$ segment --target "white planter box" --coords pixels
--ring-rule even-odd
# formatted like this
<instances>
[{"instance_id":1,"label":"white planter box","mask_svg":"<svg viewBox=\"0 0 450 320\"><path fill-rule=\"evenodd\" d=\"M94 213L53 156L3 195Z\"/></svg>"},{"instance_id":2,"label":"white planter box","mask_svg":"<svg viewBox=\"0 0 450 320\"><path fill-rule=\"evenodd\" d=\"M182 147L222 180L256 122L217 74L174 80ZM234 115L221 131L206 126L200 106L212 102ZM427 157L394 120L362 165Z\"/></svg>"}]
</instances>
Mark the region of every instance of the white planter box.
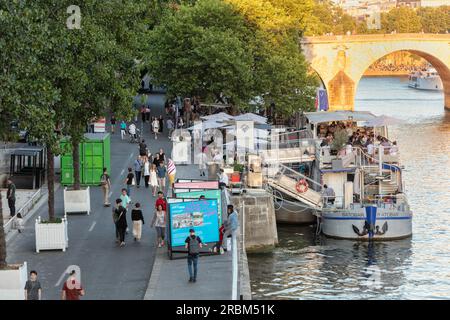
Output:
<instances>
[{"instance_id":1,"label":"white planter box","mask_svg":"<svg viewBox=\"0 0 450 320\"><path fill-rule=\"evenodd\" d=\"M67 221L66 217L63 218L61 223L42 223L39 216L35 224L36 247L36 251L38 254L40 250L55 250L59 249L65 252L66 248L68 248L68 228Z\"/></svg>"},{"instance_id":2,"label":"white planter box","mask_svg":"<svg viewBox=\"0 0 450 320\"><path fill-rule=\"evenodd\" d=\"M27 270L27 264L25 261L18 269L12 270L0 270L0 300L24 300L24 288L28 277Z\"/></svg>"},{"instance_id":3,"label":"white planter box","mask_svg":"<svg viewBox=\"0 0 450 320\"><path fill-rule=\"evenodd\" d=\"M88 186L86 189L78 190L68 190L67 187L64 190L64 212L66 216L70 212L85 212L89 215L91 210L90 201L90 189Z\"/></svg>"}]
</instances>

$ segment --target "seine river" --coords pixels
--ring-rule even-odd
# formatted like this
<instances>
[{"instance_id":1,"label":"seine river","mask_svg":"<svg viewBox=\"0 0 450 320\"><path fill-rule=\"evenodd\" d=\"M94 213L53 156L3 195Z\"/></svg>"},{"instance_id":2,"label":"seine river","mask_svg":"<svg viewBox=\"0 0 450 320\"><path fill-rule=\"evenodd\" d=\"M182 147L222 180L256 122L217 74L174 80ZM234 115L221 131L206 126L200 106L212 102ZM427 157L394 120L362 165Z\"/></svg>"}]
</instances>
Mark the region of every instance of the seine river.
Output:
<instances>
[{"instance_id":1,"label":"seine river","mask_svg":"<svg viewBox=\"0 0 450 320\"><path fill-rule=\"evenodd\" d=\"M407 79L395 77L378 78L363 78L358 87L355 110L370 111L378 115L384 114L405 120L404 124L390 128L390 137L398 141L402 163L405 167L404 175L407 195L413 212L413 235L411 239L372 244L342 240L331 240L323 236L315 237L314 227L278 226L280 246L271 253L248 255L253 299L450 299L450 112L445 112L443 106L443 93L418 91L407 87ZM380 279L376 283L369 279Z\"/></svg>"}]
</instances>

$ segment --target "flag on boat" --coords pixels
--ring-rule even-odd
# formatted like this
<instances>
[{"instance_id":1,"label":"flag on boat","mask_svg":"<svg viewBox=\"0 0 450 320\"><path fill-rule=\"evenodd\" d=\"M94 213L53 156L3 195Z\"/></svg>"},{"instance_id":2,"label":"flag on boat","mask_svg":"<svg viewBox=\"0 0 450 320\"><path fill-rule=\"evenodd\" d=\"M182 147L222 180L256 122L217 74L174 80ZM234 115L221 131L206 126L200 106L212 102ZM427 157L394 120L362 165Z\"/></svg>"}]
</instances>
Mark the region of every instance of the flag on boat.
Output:
<instances>
[{"instance_id":1,"label":"flag on boat","mask_svg":"<svg viewBox=\"0 0 450 320\"><path fill-rule=\"evenodd\" d=\"M316 97L315 106L317 111L328 111L329 107L328 106L328 99L326 90L323 88L317 88L317 93Z\"/></svg>"}]
</instances>

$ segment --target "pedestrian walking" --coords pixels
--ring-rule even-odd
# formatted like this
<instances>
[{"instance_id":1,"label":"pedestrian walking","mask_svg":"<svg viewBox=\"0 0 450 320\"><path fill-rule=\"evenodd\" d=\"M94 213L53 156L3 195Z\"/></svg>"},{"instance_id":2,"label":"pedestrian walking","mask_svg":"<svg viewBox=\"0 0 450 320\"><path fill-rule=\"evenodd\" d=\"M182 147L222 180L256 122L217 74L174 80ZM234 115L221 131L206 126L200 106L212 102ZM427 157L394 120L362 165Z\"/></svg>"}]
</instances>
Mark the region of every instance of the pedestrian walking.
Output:
<instances>
[{"instance_id":1,"label":"pedestrian walking","mask_svg":"<svg viewBox=\"0 0 450 320\"><path fill-rule=\"evenodd\" d=\"M158 185L157 174L156 169L156 165L152 164L152 166L150 172L150 184L152 187L152 192L153 196L156 196L156 192Z\"/></svg>"},{"instance_id":2,"label":"pedestrian walking","mask_svg":"<svg viewBox=\"0 0 450 320\"><path fill-rule=\"evenodd\" d=\"M30 276L29 280L27 280L24 288L25 294L25 300L41 300L42 292L42 288L40 283L37 279L37 273L35 270L31 270L33 271L30 271Z\"/></svg>"},{"instance_id":3,"label":"pedestrian walking","mask_svg":"<svg viewBox=\"0 0 450 320\"><path fill-rule=\"evenodd\" d=\"M158 120L159 122L159 131L162 135L163 132L164 124L163 116L161 114Z\"/></svg>"},{"instance_id":4,"label":"pedestrian walking","mask_svg":"<svg viewBox=\"0 0 450 320\"><path fill-rule=\"evenodd\" d=\"M149 187L150 175L150 169L151 165L147 158L145 158L143 166L143 172L144 178L145 188L148 188Z\"/></svg>"},{"instance_id":5,"label":"pedestrian walking","mask_svg":"<svg viewBox=\"0 0 450 320\"><path fill-rule=\"evenodd\" d=\"M175 181L176 173L176 168L175 164L173 160L169 158L168 160L168 164L167 169L169 180L169 188L173 188L173 185Z\"/></svg>"},{"instance_id":6,"label":"pedestrian walking","mask_svg":"<svg viewBox=\"0 0 450 320\"><path fill-rule=\"evenodd\" d=\"M185 243L185 248L188 249L188 255L187 260L189 276L189 282L196 282L197 277L198 263L198 259L200 251L202 247L202 242L200 238L195 233L195 229L189 229L190 235L186 238ZM192 269L193 266L193 271Z\"/></svg>"},{"instance_id":7,"label":"pedestrian walking","mask_svg":"<svg viewBox=\"0 0 450 320\"><path fill-rule=\"evenodd\" d=\"M139 241L141 240L142 232L142 225L144 224L144 220L143 216L142 211L140 208L140 203L136 203L134 208L131 213L131 216L133 224L133 231L134 241Z\"/></svg>"},{"instance_id":8,"label":"pedestrian walking","mask_svg":"<svg viewBox=\"0 0 450 320\"><path fill-rule=\"evenodd\" d=\"M164 164L165 163L161 161L159 165L159 167L157 167L157 173L159 190L165 193L166 182L167 170Z\"/></svg>"},{"instance_id":9,"label":"pedestrian walking","mask_svg":"<svg viewBox=\"0 0 450 320\"><path fill-rule=\"evenodd\" d=\"M206 176L207 162L208 158L206 154L203 149L203 151L198 156L198 161L200 173L200 176Z\"/></svg>"},{"instance_id":10,"label":"pedestrian walking","mask_svg":"<svg viewBox=\"0 0 450 320\"><path fill-rule=\"evenodd\" d=\"M109 194L111 187L110 177L107 172L107 168L103 168L103 173L100 178L103 195L104 208L105 207L109 207L110 205Z\"/></svg>"},{"instance_id":11,"label":"pedestrian walking","mask_svg":"<svg viewBox=\"0 0 450 320\"><path fill-rule=\"evenodd\" d=\"M126 185L127 195L130 196L131 196L130 191L131 193L131 188L134 183L134 174L132 172L132 168L128 168L128 174L124 182Z\"/></svg>"},{"instance_id":12,"label":"pedestrian walking","mask_svg":"<svg viewBox=\"0 0 450 320\"><path fill-rule=\"evenodd\" d=\"M237 213L235 210L233 205L228 205L227 207L227 211L228 217L224 224L225 229L223 238L226 239L233 236L234 235L236 235L239 229L239 221Z\"/></svg>"},{"instance_id":13,"label":"pedestrian walking","mask_svg":"<svg viewBox=\"0 0 450 320\"><path fill-rule=\"evenodd\" d=\"M143 163L139 156L138 156L134 163L134 168L136 183L136 187L139 188L140 188L140 179L141 181Z\"/></svg>"},{"instance_id":14,"label":"pedestrian walking","mask_svg":"<svg viewBox=\"0 0 450 320\"><path fill-rule=\"evenodd\" d=\"M144 139L142 139L139 145L139 155L140 155L142 160L143 157L148 158L148 149Z\"/></svg>"},{"instance_id":15,"label":"pedestrian walking","mask_svg":"<svg viewBox=\"0 0 450 320\"><path fill-rule=\"evenodd\" d=\"M142 123L145 123L146 119L146 109L145 105L142 105L140 109L140 111Z\"/></svg>"},{"instance_id":16,"label":"pedestrian walking","mask_svg":"<svg viewBox=\"0 0 450 320\"><path fill-rule=\"evenodd\" d=\"M146 106L145 112L146 116L146 122L150 122L150 118L151 110L149 106Z\"/></svg>"},{"instance_id":17,"label":"pedestrian walking","mask_svg":"<svg viewBox=\"0 0 450 320\"><path fill-rule=\"evenodd\" d=\"M158 197L155 203L155 209L157 209L160 204L161 206L163 211L167 211L167 202L164 198L164 196L163 192L159 191L158 193Z\"/></svg>"},{"instance_id":18,"label":"pedestrian walking","mask_svg":"<svg viewBox=\"0 0 450 320\"><path fill-rule=\"evenodd\" d=\"M167 211L163 210L162 204L158 205L152 221L152 226L155 227L157 234L157 243L156 243L159 248L163 246L164 246L165 235L166 223L167 222L166 217L166 212Z\"/></svg>"},{"instance_id":19,"label":"pedestrian walking","mask_svg":"<svg viewBox=\"0 0 450 320\"><path fill-rule=\"evenodd\" d=\"M127 126L125 122L125 121L122 120L120 124L121 140L123 140L126 134L126 130Z\"/></svg>"},{"instance_id":20,"label":"pedestrian walking","mask_svg":"<svg viewBox=\"0 0 450 320\"><path fill-rule=\"evenodd\" d=\"M153 117L152 125L152 129L155 136L155 139L157 139L157 136L159 132L159 120L155 117L154 119Z\"/></svg>"},{"instance_id":21,"label":"pedestrian walking","mask_svg":"<svg viewBox=\"0 0 450 320\"><path fill-rule=\"evenodd\" d=\"M114 134L115 133L115 129L116 121L117 121L114 115L112 115L110 119L111 130L111 134Z\"/></svg>"},{"instance_id":22,"label":"pedestrian walking","mask_svg":"<svg viewBox=\"0 0 450 320\"><path fill-rule=\"evenodd\" d=\"M17 229L19 233L23 233L22 232L24 229L24 222L21 214L19 211L16 216L14 221L14 225L15 229Z\"/></svg>"},{"instance_id":23,"label":"pedestrian walking","mask_svg":"<svg viewBox=\"0 0 450 320\"><path fill-rule=\"evenodd\" d=\"M174 124L172 119L170 118L166 120L166 124L168 131L168 136L169 140L171 140L174 127Z\"/></svg>"},{"instance_id":24,"label":"pedestrian walking","mask_svg":"<svg viewBox=\"0 0 450 320\"><path fill-rule=\"evenodd\" d=\"M127 210L126 209L123 205L121 199L116 199L116 207L113 213L113 220L115 224L116 228L116 236L118 236L118 241L117 241L121 247L125 245L125 236L128 225L127 223L126 214Z\"/></svg>"},{"instance_id":25,"label":"pedestrian walking","mask_svg":"<svg viewBox=\"0 0 450 320\"><path fill-rule=\"evenodd\" d=\"M153 164L157 167L159 167L159 165L161 161L159 153L156 153L153 159Z\"/></svg>"},{"instance_id":26,"label":"pedestrian walking","mask_svg":"<svg viewBox=\"0 0 450 320\"><path fill-rule=\"evenodd\" d=\"M72 270L69 275L69 277L64 283L62 290L62 300L80 300L80 297L85 295L85 292L81 284L80 280L77 279L77 275L75 270Z\"/></svg>"},{"instance_id":27,"label":"pedestrian walking","mask_svg":"<svg viewBox=\"0 0 450 320\"><path fill-rule=\"evenodd\" d=\"M121 191L121 194L119 198L122 200L122 204L125 208L129 208L128 207L131 202L131 198L128 196L127 191L124 187Z\"/></svg>"},{"instance_id":28,"label":"pedestrian walking","mask_svg":"<svg viewBox=\"0 0 450 320\"><path fill-rule=\"evenodd\" d=\"M15 216L15 212L16 192L16 187L11 178L8 178L7 181L7 199L10 212L10 216L13 217Z\"/></svg>"},{"instance_id":29,"label":"pedestrian walking","mask_svg":"<svg viewBox=\"0 0 450 320\"><path fill-rule=\"evenodd\" d=\"M161 163L161 161L165 162L165 154L163 149L161 147L158 154L159 154L159 160Z\"/></svg>"}]
</instances>

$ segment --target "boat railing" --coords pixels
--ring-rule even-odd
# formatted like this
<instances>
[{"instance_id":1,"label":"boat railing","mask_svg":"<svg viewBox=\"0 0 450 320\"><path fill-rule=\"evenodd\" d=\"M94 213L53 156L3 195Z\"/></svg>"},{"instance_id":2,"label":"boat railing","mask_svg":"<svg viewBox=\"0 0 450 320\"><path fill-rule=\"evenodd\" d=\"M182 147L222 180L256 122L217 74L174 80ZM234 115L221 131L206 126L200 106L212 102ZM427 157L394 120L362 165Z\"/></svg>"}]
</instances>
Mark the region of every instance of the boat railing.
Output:
<instances>
[{"instance_id":1,"label":"boat railing","mask_svg":"<svg viewBox=\"0 0 450 320\"><path fill-rule=\"evenodd\" d=\"M323 196L323 208L326 209L336 211L344 211L358 209L363 208L369 206L375 206L381 209L395 210L403 212L408 212L410 209L406 196L402 193L403 194L394 195L390 196L386 195L376 195L372 197L365 198L363 202L359 201L350 200L349 198L346 202L345 196L339 196L331 197ZM334 202L332 205L329 200L330 198L334 198Z\"/></svg>"},{"instance_id":2,"label":"boat railing","mask_svg":"<svg viewBox=\"0 0 450 320\"><path fill-rule=\"evenodd\" d=\"M304 179L312 189L318 192L321 192L323 187L321 184L306 176L301 173L290 168L282 164L278 164L278 173L275 177L275 180L279 179L283 176L286 176L293 179L298 180Z\"/></svg>"},{"instance_id":3,"label":"boat railing","mask_svg":"<svg viewBox=\"0 0 450 320\"><path fill-rule=\"evenodd\" d=\"M317 141L316 143L316 159L319 159L320 164L320 168L328 167L332 165L333 160L342 160L342 167L357 167L375 165L379 163L379 158L374 154L373 156L368 154L360 147L343 148L341 151L336 154L332 154L330 146L325 146L321 147ZM374 148L378 152L382 152L381 159L382 163L390 164L391 163L399 163L399 156L398 152L391 154L390 152L386 153L385 151L390 149L390 147L378 146Z\"/></svg>"}]
</instances>

